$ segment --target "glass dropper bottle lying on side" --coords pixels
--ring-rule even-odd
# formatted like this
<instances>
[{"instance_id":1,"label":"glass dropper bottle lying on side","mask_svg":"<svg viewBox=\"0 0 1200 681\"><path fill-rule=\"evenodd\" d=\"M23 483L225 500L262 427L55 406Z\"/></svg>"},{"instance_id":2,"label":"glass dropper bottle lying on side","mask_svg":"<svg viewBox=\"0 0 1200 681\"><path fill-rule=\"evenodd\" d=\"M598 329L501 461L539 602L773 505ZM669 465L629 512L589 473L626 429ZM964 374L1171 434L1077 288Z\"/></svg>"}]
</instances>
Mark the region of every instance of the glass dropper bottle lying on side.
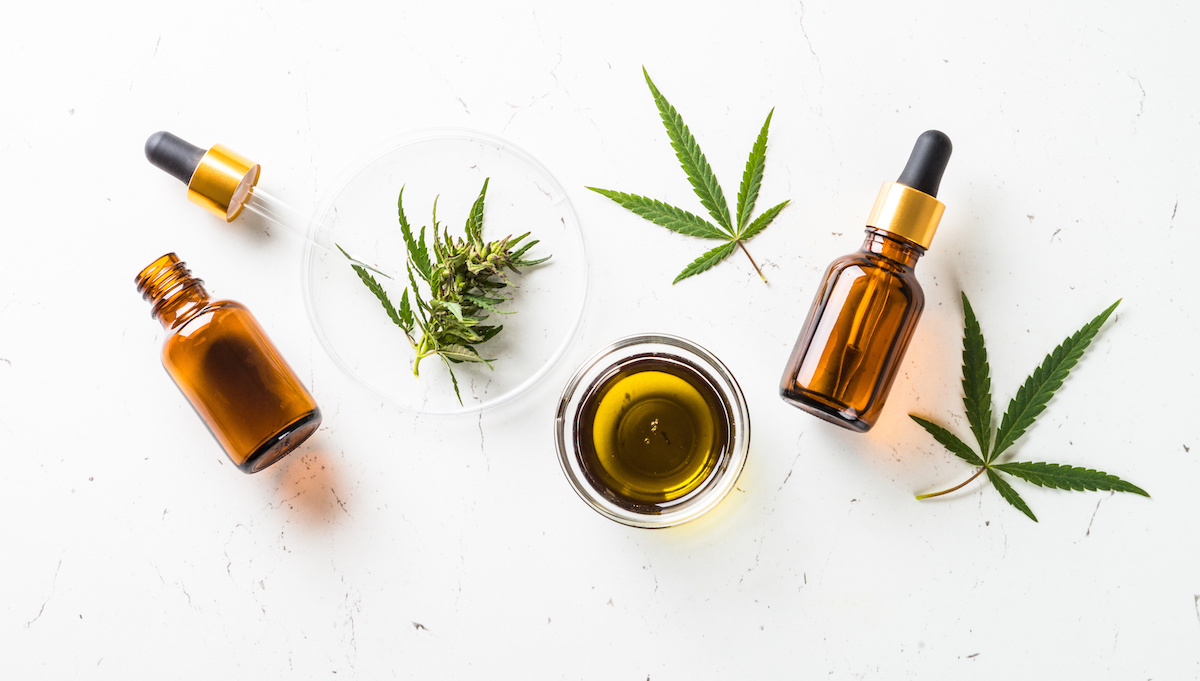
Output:
<instances>
[{"instance_id":1,"label":"glass dropper bottle lying on side","mask_svg":"<svg viewBox=\"0 0 1200 681\"><path fill-rule=\"evenodd\" d=\"M152 315L160 321L167 333L162 352L162 364L230 458L245 473L255 473L283 458L316 431L322 419L318 406L251 313L243 305L229 300L212 301L202 283L173 252L153 261L136 278L137 289L152 306Z\"/></svg>"},{"instance_id":2,"label":"glass dropper bottle lying on side","mask_svg":"<svg viewBox=\"0 0 1200 681\"><path fill-rule=\"evenodd\" d=\"M818 290L804 326L786 366L780 386L781 399L834 424L860 432L868 431L876 422L893 383L924 306L924 294L913 269L930 244L945 208L935 197L953 147L947 135L933 129L920 135L899 181L884 183L866 224L866 238L860 251L837 259L829 267Z\"/></svg>"}]
</instances>

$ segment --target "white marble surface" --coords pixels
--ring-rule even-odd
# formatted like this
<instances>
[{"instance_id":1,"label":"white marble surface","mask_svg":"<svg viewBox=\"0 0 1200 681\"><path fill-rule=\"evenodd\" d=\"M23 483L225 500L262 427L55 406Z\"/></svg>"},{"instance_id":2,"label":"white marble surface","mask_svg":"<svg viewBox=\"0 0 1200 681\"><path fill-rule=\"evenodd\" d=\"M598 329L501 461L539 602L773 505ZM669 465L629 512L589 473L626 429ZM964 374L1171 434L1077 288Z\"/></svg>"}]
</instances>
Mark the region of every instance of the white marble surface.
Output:
<instances>
[{"instance_id":1,"label":"white marble surface","mask_svg":"<svg viewBox=\"0 0 1200 681\"><path fill-rule=\"evenodd\" d=\"M210 3L19 3L0 22L0 197L5 210L0 262L0 570L0 676L7 678L841 679L972 678L1186 679L1200 677L1200 436L1196 424L1197 253L1200 212L1200 95L1195 84L1200 6L1185 2L806 2ZM538 388L507 408L466 417L417 417L380 403L341 375L311 336L300 292L300 243L219 222L185 202L183 187L143 160L145 136L164 128L204 145L222 142L265 164L264 185L306 211L361 151L402 131L436 125L470 126L509 138L541 159L568 189L585 229L594 267L584 325L574 348ZM715 351L742 381L755 421L750 461L733 495L710 516L671 531L632 530L603 519L576 499L555 463L550 426L556 396L575 365L612 337L652 329L685 336ZM929 305L881 423L866 436L840 431L783 404L775 395L779 374L825 264L860 245L861 226L881 181L895 178L917 133L936 126L957 145L942 190L947 218L919 269ZM162 333L133 289L133 275L164 251L178 251L218 294L252 308L326 409L324 428L287 462L251 477L230 466L157 362ZM998 411L1051 347L1118 297L1124 304L1015 454L1107 470L1145 487L1154 498L1018 487L1042 521L1031 523L985 485L927 504L912 495L957 482L971 472L904 416L918 410L969 434L960 414L958 290L971 294L989 342ZM704 246L651 225L584 189L591 184L646 193L700 210L672 156L639 70L643 64L685 117L731 195L762 117L775 106L762 206L790 197L792 205L751 245L771 280L765 287L739 255L700 278L671 287L670 278Z\"/></svg>"}]
</instances>

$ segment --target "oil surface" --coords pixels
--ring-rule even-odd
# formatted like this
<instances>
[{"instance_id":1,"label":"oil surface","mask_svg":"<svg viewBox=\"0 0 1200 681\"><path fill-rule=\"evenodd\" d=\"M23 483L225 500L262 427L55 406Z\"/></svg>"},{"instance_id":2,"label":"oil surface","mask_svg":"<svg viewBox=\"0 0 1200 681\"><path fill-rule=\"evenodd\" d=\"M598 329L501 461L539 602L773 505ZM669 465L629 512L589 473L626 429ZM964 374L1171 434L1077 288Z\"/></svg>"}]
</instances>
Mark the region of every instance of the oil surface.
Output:
<instances>
[{"instance_id":1,"label":"oil surface","mask_svg":"<svg viewBox=\"0 0 1200 681\"><path fill-rule=\"evenodd\" d=\"M592 484L604 491L615 501L627 505L664 505L687 496L710 479L728 450L729 428L725 410L716 392L702 376L688 366L662 358L641 358L626 364L588 391L581 406L576 430L581 463Z\"/></svg>"}]
</instances>

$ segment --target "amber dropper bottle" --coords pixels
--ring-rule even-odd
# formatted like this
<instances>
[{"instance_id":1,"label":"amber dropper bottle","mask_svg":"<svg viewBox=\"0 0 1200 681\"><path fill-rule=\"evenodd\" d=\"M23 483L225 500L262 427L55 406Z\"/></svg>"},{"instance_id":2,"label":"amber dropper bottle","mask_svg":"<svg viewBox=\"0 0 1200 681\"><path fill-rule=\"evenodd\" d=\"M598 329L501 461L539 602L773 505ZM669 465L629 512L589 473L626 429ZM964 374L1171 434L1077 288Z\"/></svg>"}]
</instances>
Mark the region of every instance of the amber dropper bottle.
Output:
<instances>
[{"instance_id":1,"label":"amber dropper bottle","mask_svg":"<svg viewBox=\"0 0 1200 681\"><path fill-rule=\"evenodd\" d=\"M249 311L234 301L212 301L200 281L173 252L158 258L136 277L137 289L152 306L152 315L168 330L161 357L164 367L233 462L245 473L255 473L281 459L314 433L322 421L320 409Z\"/></svg>"},{"instance_id":2,"label":"amber dropper bottle","mask_svg":"<svg viewBox=\"0 0 1200 681\"><path fill-rule=\"evenodd\" d=\"M789 359L781 381L780 393L783 400L836 425L865 433L876 423L900 366L924 306L924 293L913 272L917 261L929 247L945 207L935 198L953 147L943 132L931 130L920 135L899 181L884 183L866 224L866 238L860 251L835 260L825 273L801 333Z\"/></svg>"}]
</instances>

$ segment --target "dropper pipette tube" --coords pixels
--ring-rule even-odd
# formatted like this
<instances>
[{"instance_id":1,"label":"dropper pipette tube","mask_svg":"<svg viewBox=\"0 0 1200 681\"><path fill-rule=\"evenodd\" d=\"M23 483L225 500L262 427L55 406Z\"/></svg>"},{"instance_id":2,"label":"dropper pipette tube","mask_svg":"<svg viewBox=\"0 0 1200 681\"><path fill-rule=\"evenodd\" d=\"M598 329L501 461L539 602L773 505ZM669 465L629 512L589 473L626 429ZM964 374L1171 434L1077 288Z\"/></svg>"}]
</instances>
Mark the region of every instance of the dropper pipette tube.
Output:
<instances>
[{"instance_id":1,"label":"dropper pipette tube","mask_svg":"<svg viewBox=\"0 0 1200 681\"><path fill-rule=\"evenodd\" d=\"M395 270L384 265L374 265L358 259L354 254L363 252L341 237L336 238L330 229L317 228L314 232L315 238L304 232L299 226L307 223L308 219L303 213L259 187L255 187L250 193L245 202L243 208L271 224L282 228L321 251L339 259L346 257L351 262L390 279L397 279L398 275Z\"/></svg>"}]
</instances>

